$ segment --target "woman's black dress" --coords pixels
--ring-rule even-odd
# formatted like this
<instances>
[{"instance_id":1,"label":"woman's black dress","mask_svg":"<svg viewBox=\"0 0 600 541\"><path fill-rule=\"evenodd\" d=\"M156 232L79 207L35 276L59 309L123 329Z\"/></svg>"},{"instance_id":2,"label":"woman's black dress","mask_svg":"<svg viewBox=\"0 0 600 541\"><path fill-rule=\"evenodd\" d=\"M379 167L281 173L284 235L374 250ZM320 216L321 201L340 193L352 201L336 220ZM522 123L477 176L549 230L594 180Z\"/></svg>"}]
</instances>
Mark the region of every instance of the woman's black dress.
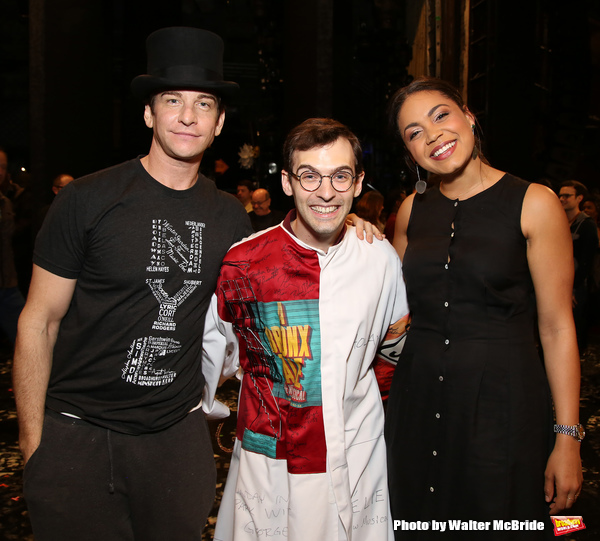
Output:
<instances>
[{"instance_id":1,"label":"woman's black dress","mask_svg":"<svg viewBox=\"0 0 600 541\"><path fill-rule=\"evenodd\" d=\"M393 519L409 521L492 520L546 521L544 531L527 530L527 523L515 537L513 531L493 531L493 521L487 531L432 532L396 530L397 539L543 539L552 532L543 492L545 464L553 443L551 398L543 364L538 356L534 331L535 297L527 260L527 243L520 226L522 206L528 183L507 174L490 188L464 201L448 200L436 187L415 198L408 228L408 243L403 266L412 321L391 387L386 424L390 493Z\"/></svg>"}]
</instances>

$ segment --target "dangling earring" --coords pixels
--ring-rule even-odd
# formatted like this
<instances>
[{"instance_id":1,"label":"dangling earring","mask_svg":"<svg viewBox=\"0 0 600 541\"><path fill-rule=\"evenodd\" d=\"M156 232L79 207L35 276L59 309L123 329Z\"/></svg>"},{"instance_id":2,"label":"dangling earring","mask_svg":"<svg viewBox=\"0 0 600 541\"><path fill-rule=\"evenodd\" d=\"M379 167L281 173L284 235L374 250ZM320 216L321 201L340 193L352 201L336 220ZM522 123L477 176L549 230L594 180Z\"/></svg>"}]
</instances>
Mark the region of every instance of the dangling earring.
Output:
<instances>
[{"instance_id":1,"label":"dangling earring","mask_svg":"<svg viewBox=\"0 0 600 541\"><path fill-rule=\"evenodd\" d=\"M472 160L474 160L478 157L479 153L479 150L475 141L474 147L472 153ZM475 126L473 123L471 126L473 134L475 135Z\"/></svg>"},{"instance_id":2,"label":"dangling earring","mask_svg":"<svg viewBox=\"0 0 600 541\"><path fill-rule=\"evenodd\" d=\"M421 180L419 171L419 167L417 163L416 165L416 169L418 180L415 185L415 190L420 194L424 193L427 187L427 183L425 180Z\"/></svg>"}]
</instances>

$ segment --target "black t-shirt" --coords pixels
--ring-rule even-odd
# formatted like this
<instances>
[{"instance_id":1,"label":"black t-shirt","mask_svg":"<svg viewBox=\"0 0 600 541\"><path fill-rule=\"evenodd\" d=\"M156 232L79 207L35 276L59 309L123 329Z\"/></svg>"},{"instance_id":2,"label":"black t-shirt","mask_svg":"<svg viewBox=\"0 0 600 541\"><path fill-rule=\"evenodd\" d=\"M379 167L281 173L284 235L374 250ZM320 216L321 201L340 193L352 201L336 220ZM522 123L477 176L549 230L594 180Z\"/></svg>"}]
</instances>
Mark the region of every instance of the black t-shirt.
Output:
<instances>
[{"instance_id":1,"label":"black t-shirt","mask_svg":"<svg viewBox=\"0 0 600 541\"><path fill-rule=\"evenodd\" d=\"M268 228L277 225L283 221L285 217L285 213L277 210L273 210L266 215L261 216L252 211L248 214L253 228L255 232L257 232Z\"/></svg>"},{"instance_id":2,"label":"black t-shirt","mask_svg":"<svg viewBox=\"0 0 600 541\"><path fill-rule=\"evenodd\" d=\"M62 190L53 203L36 241L34 263L54 274L77 281L70 307L61 324L55 348L46 404L51 409L76 415L93 423L126 433L137 434L158 431L175 423L200 401L204 383L201 367L202 338L206 311L214 289L222 260L229 247L252 232L247 213L234 197L218 190L213 182L201 175L195 185L187 190L173 190L159 183L146 172L138 158L74 181Z\"/></svg>"}]
</instances>

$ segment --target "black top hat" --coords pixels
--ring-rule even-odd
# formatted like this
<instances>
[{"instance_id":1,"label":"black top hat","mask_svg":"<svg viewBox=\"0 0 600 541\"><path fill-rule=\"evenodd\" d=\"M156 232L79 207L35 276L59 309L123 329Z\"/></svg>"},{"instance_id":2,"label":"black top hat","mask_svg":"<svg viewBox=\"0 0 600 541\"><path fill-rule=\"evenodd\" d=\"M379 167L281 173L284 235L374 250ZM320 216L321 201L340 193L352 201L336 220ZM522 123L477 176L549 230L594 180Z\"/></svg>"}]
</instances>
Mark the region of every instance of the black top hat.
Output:
<instances>
[{"instance_id":1,"label":"black top hat","mask_svg":"<svg viewBox=\"0 0 600 541\"><path fill-rule=\"evenodd\" d=\"M132 94L141 99L146 99L156 93L166 90L207 90L224 97L229 97L236 93L239 87L237 83L223 80L223 40L217 35L209 31L191 27L171 27L158 30L149 35L146 41L148 74L137 76L131 82Z\"/></svg>"}]
</instances>

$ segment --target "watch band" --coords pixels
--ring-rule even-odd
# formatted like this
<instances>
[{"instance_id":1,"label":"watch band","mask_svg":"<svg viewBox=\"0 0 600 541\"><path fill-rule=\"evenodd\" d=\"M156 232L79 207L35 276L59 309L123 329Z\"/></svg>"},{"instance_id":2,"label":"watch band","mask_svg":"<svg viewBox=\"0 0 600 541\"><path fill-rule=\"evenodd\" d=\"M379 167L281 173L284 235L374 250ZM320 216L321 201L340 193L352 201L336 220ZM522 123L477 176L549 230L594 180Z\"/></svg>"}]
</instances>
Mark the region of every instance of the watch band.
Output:
<instances>
[{"instance_id":1,"label":"watch band","mask_svg":"<svg viewBox=\"0 0 600 541\"><path fill-rule=\"evenodd\" d=\"M584 428L582 424L572 425L564 425L554 424L554 432L574 437L579 443L585 438L585 432Z\"/></svg>"}]
</instances>

